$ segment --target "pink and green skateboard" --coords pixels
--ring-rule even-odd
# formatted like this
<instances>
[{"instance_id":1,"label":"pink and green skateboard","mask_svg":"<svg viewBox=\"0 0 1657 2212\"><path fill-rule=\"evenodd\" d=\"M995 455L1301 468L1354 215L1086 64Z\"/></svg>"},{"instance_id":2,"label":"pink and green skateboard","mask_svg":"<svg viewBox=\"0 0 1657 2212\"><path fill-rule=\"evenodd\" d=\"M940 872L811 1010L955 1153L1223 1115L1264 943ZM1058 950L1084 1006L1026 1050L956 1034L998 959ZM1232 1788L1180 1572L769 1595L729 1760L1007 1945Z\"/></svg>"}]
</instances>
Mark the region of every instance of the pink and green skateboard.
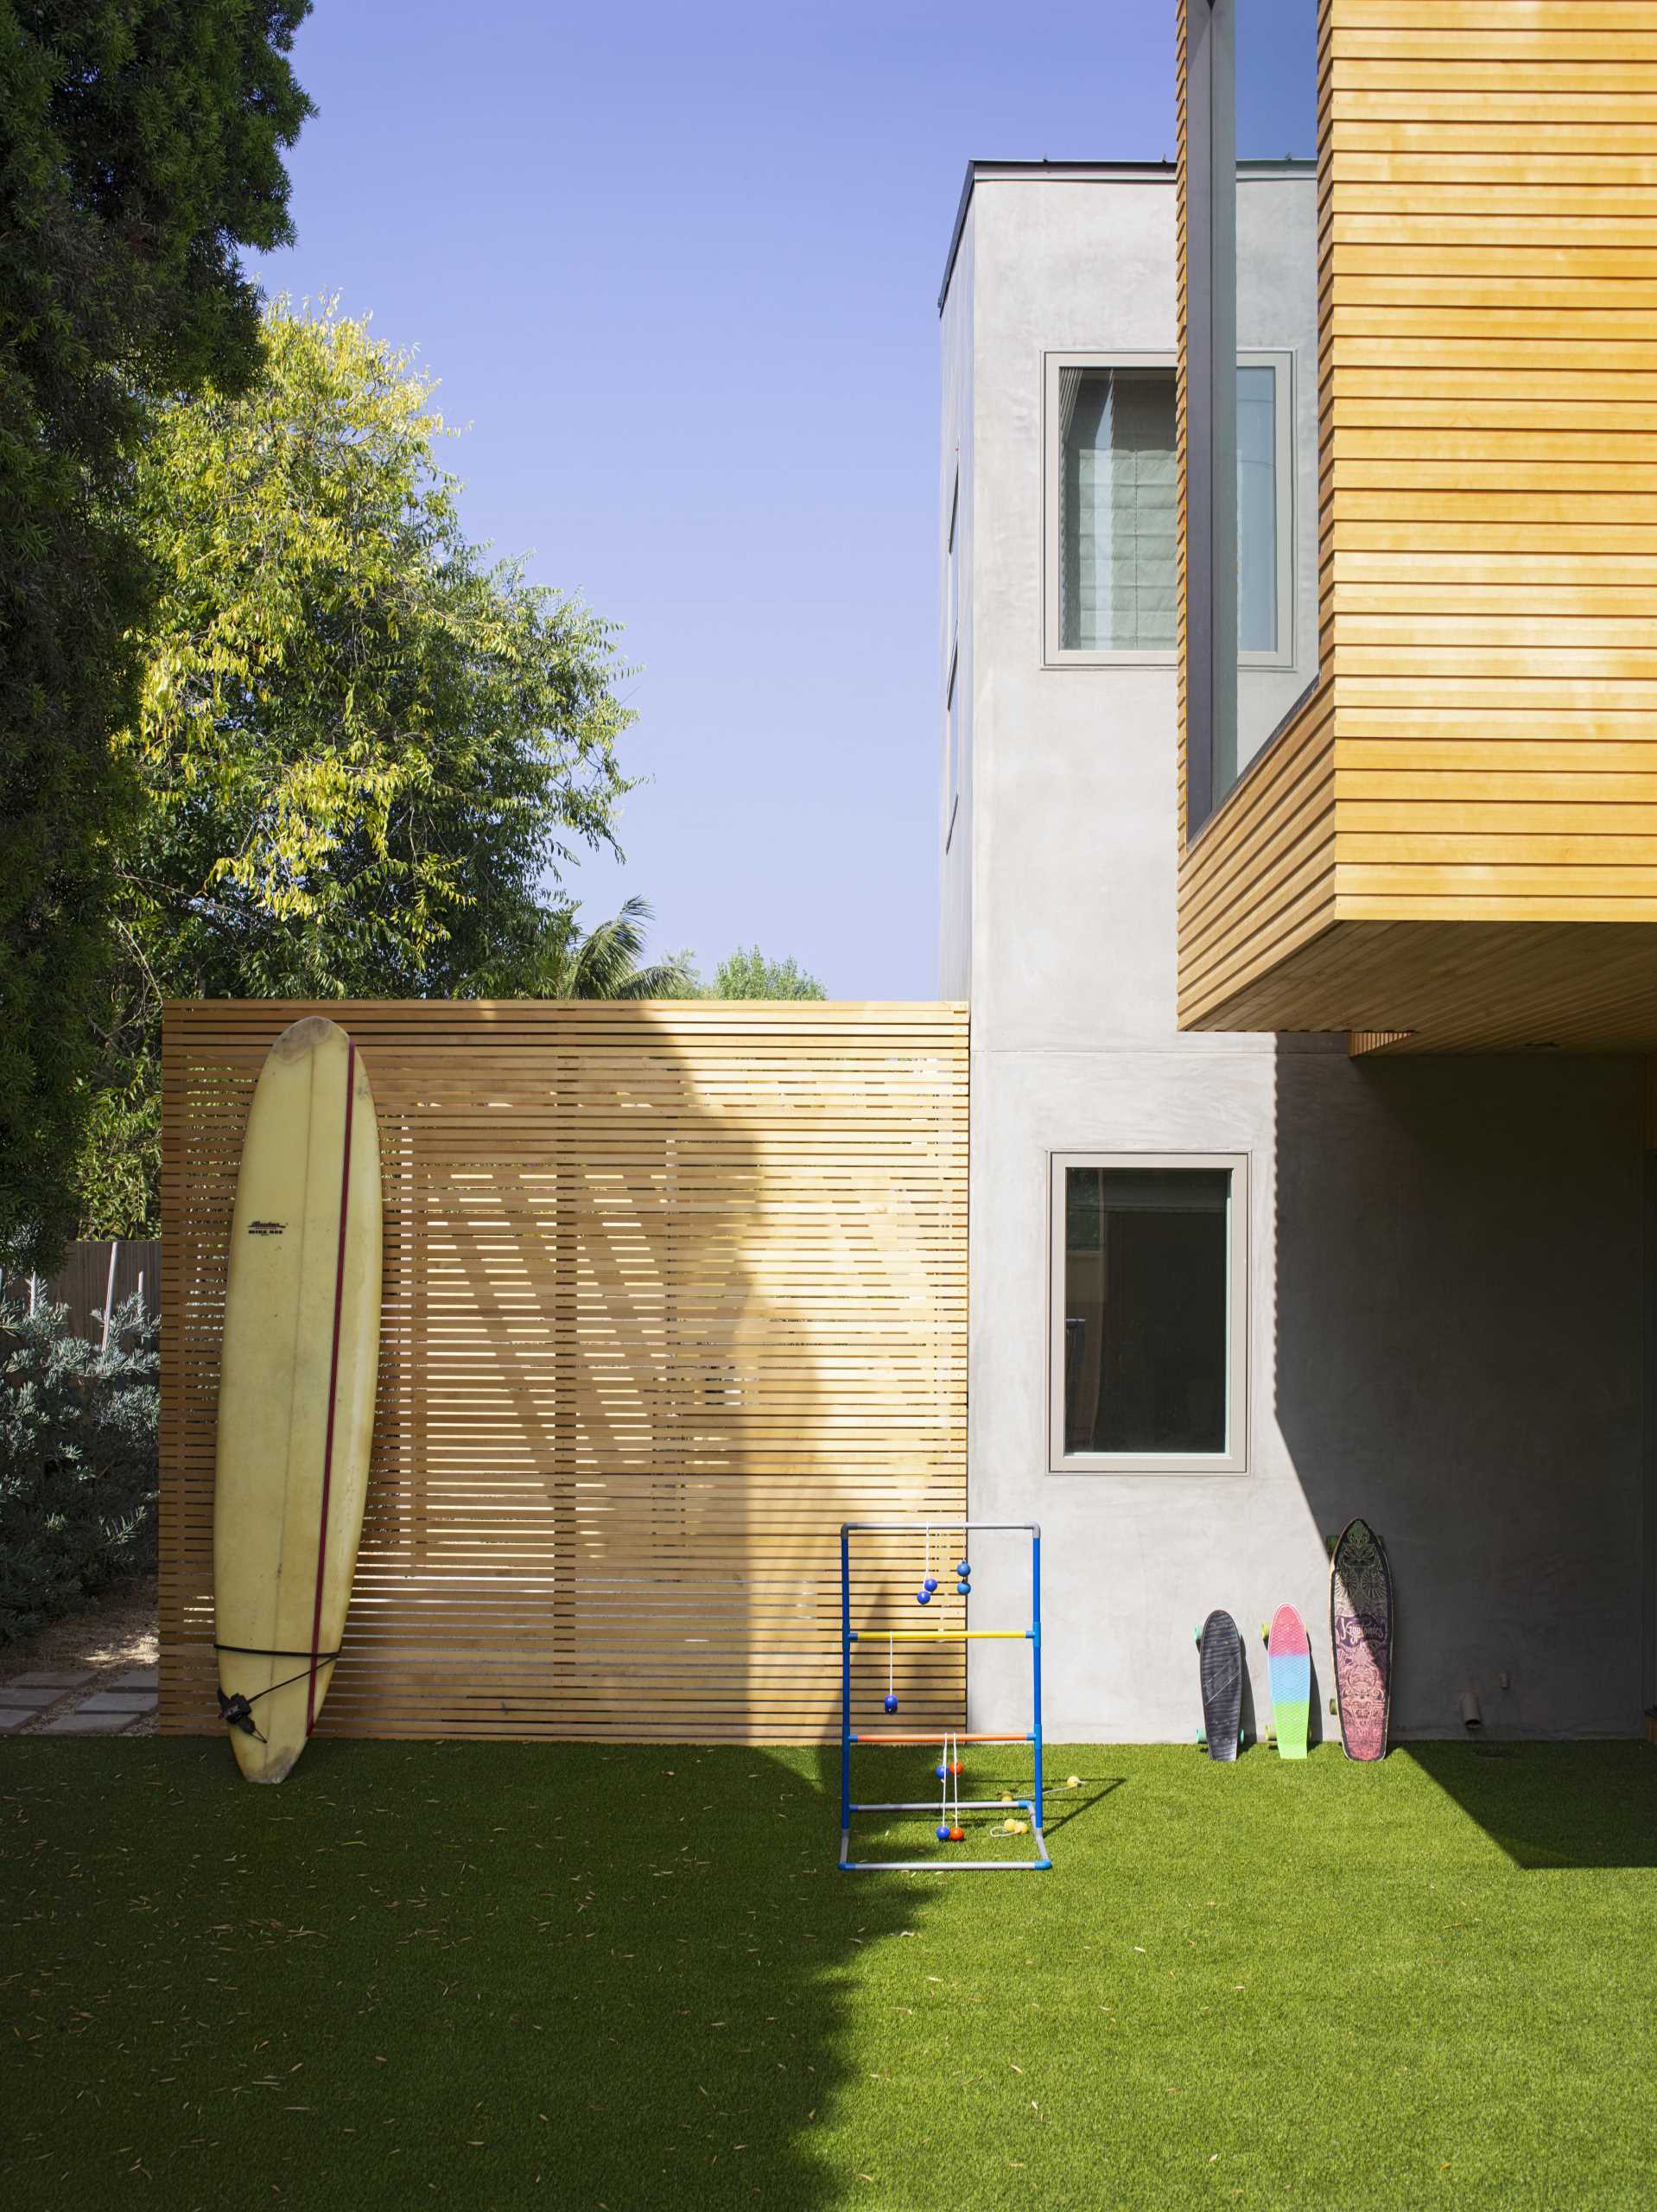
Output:
<instances>
[{"instance_id":1,"label":"pink and green skateboard","mask_svg":"<svg viewBox=\"0 0 1657 2212\"><path fill-rule=\"evenodd\" d=\"M1267 1637L1269 1683L1277 1745L1280 1758L1303 1760L1307 1755L1311 1694L1311 1657L1309 1640L1304 1623L1294 1606L1285 1605L1276 1610Z\"/></svg>"}]
</instances>

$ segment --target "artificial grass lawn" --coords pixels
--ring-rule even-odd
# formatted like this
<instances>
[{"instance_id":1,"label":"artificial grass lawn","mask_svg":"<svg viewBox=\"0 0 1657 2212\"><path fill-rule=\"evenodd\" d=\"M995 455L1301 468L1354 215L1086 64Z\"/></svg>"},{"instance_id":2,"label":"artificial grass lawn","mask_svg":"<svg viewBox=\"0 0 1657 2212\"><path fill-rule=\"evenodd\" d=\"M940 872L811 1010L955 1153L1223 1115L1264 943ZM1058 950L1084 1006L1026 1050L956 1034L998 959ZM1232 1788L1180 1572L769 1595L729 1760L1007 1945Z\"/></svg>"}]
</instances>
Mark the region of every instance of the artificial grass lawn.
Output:
<instances>
[{"instance_id":1,"label":"artificial grass lawn","mask_svg":"<svg viewBox=\"0 0 1657 2212\"><path fill-rule=\"evenodd\" d=\"M0 1747L0 2203L25 2208L496 2206L901 2208L901 2212L1199 2205L1568 2207L1657 2204L1657 1751L1638 1745L1535 1747L1483 1761L1462 1745L1418 1746L1361 1769L1326 1745L1299 1767L1257 1748L1230 1770L1178 1749L1057 1751L1051 1821L1052 1873L934 1878L839 1873L833 1755L676 1748L316 1743L280 1789L246 1787L219 1742L20 1740ZM1002 1753L969 1761L969 1793L1017 1782L1020 1769ZM902 1770L884 1753L858 1786L885 1796ZM922 1795L930 1771L922 1753L893 1795Z\"/></svg>"}]
</instances>

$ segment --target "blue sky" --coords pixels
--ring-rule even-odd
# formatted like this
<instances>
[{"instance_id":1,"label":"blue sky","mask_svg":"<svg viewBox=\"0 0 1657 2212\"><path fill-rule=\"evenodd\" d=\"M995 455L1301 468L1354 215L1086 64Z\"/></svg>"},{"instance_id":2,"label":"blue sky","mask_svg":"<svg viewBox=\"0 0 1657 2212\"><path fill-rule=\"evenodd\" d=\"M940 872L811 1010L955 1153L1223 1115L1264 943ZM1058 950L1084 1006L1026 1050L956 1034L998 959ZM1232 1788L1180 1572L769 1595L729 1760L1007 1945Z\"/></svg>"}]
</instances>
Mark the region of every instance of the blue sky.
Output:
<instances>
[{"instance_id":1,"label":"blue sky","mask_svg":"<svg viewBox=\"0 0 1657 2212\"><path fill-rule=\"evenodd\" d=\"M936 992L936 289L968 157L1159 159L1173 155L1172 0L1095 0L1095 5L810 4L572 7L514 0L321 0L295 44L296 69L320 109L290 158L298 245L256 264L264 286L371 311L382 336L419 347L450 421L470 428L454 450L468 530L622 624L636 724L625 741L627 766L652 779L625 804L625 865L591 861L569 882L590 921L638 891L655 905L655 944L692 947L708 969L739 942L797 957L838 997L930 997Z\"/></svg>"}]
</instances>

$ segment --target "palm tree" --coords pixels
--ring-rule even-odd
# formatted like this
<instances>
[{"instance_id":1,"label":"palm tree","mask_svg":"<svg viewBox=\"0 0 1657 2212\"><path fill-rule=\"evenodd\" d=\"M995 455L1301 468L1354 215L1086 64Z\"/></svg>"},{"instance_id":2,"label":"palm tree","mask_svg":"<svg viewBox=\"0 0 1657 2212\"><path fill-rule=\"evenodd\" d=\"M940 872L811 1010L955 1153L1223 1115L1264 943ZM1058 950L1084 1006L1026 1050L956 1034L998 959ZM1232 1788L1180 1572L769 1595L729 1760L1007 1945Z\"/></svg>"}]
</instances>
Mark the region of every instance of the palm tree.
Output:
<instances>
[{"instance_id":1,"label":"palm tree","mask_svg":"<svg viewBox=\"0 0 1657 2212\"><path fill-rule=\"evenodd\" d=\"M638 896L627 898L618 914L583 932L575 905L549 911L544 915L541 939L535 950L530 995L552 999L632 1000L683 997L695 995L695 981L688 954L677 953L647 965L642 964L647 925L654 917L648 901Z\"/></svg>"}]
</instances>

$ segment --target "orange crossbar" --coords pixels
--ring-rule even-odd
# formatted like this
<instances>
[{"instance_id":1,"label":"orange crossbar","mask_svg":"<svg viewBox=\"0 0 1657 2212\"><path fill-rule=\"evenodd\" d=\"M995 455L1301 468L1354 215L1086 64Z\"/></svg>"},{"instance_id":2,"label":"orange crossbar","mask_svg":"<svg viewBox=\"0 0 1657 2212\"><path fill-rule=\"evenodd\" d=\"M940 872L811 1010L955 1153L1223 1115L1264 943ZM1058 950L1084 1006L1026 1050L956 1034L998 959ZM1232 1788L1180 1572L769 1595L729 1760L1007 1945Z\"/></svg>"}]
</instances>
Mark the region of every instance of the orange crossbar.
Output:
<instances>
[{"instance_id":1,"label":"orange crossbar","mask_svg":"<svg viewBox=\"0 0 1657 2212\"><path fill-rule=\"evenodd\" d=\"M1005 1744L1025 1743L1032 1740L1028 1733L966 1732L951 1730L935 1730L926 1733L875 1732L853 1732L852 1741L897 1745L934 1745L941 1743L946 1736L954 1744L989 1743Z\"/></svg>"}]
</instances>

